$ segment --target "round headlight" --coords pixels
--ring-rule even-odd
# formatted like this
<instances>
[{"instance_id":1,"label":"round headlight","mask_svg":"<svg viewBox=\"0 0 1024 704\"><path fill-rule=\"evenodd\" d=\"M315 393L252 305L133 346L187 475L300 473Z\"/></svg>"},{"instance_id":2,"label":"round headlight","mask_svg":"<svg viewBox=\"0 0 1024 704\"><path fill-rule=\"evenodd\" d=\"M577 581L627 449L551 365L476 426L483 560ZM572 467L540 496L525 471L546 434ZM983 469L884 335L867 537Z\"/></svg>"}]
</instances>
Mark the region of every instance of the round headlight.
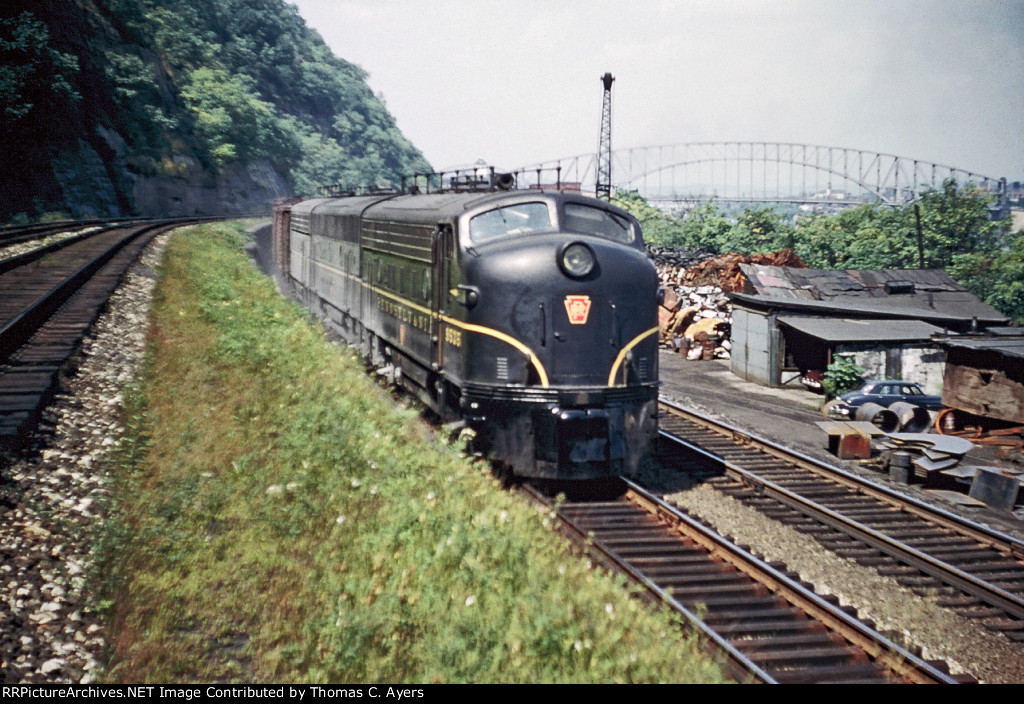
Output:
<instances>
[{"instance_id":1,"label":"round headlight","mask_svg":"<svg viewBox=\"0 0 1024 704\"><path fill-rule=\"evenodd\" d=\"M578 242L574 242L566 247L562 252L561 257L561 266L566 273L573 277L582 278L588 275L593 271L596 261L593 251L585 244Z\"/></svg>"}]
</instances>

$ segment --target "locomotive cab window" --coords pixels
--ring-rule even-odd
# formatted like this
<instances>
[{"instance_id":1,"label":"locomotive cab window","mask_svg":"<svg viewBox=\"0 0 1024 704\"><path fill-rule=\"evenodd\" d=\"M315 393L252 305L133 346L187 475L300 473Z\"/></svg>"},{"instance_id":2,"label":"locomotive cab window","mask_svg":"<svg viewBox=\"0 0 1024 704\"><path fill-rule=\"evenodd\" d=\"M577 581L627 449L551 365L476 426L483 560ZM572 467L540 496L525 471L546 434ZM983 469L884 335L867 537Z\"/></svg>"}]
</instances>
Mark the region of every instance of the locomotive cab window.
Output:
<instances>
[{"instance_id":1,"label":"locomotive cab window","mask_svg":"<svg viewBox=\"0 0 1024 704\"><path fill-rule=\"evenodd\" d=\"M623 243L630 244L634 242L635 236L632 224L624 218L605 210L575 203L567 203L564 208L565 216L564 229L569 231L592 235Z\"/></svg>"},{"instance_id":2,"label":"locomotive cab window","mask_svg":"<svg viewBox=\"0 0 1024 704\"><path fill-rule=\"evenodd\" d=\"M477 215L470 220L470 237L473 242L480 243L505 235L514 235L549 229L551 225L548 209L546 203L534 202L503 207Z\"/></svg>"}]
</instances>

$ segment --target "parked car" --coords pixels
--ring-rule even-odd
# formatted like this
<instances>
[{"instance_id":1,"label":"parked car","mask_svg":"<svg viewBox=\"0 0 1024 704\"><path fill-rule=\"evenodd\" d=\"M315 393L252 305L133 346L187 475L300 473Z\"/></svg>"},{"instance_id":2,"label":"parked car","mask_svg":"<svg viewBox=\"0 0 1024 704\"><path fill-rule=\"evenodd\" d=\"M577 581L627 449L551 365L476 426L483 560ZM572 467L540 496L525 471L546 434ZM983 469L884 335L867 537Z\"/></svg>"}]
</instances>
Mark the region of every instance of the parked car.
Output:
<instances>
[{"instance_id":1,"label":"parked car","mask_svg":"<svg viewBox=\"0 0 1024 704\"><path fill-rule=\"evenodd\" d=\"M856 408L868 403L874 403L887 408L893 403L903 401L933 411L944 409L940 396L925 394L917 383L897 380L868 380L859 389L840 395L837 402L831 402L827 412L830 417L848 418L853 416Z\"/></svg>"}]
</instances>

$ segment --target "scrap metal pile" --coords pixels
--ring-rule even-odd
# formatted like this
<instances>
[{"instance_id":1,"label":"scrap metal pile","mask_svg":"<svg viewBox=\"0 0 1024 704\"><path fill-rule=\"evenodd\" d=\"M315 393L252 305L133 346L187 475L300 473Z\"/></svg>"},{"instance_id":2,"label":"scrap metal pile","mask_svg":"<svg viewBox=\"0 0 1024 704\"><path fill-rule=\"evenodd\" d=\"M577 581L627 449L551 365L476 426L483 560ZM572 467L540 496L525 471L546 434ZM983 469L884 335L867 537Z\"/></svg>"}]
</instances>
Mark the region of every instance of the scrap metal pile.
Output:
<instances>
[{"instance_id":1,"label":"scrap metal pile","mask_svg":"<svg viewBox=\"0 0 1024 704\"><path fill-rule=\"evenodd\" d=\"M658 310L662 345L676 350L690 359L729 359L731 343L732 308L726 293L744 290L745 278L740 268L741 264L756 264L807 268L793 250L783 250L777 253L746 255L731 253L717 255L704 251L693 251L650 246L647 251L657 269L661 283L665 288L665 298Z\"/></svg>"}]
</instances>

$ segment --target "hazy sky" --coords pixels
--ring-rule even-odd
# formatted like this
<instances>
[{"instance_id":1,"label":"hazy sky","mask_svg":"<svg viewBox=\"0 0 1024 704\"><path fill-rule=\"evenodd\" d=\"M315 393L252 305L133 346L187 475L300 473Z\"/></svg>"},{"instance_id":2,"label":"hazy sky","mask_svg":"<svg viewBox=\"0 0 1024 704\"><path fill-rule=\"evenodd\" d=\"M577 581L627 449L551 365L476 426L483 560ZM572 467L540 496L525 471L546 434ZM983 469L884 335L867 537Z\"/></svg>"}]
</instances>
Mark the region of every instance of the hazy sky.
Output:
<instances>
[{"instance_id":1,"label":"hazy sky","mask_svg":"<svg viewBox=\"0 0 1024 704\"><path fill-rule=\"evenodd\" d=\"M604 72L614 74L612 147L621 148L698 141L756 141L808 143L894 154L1013 180L1024 180L1024 0L502 0L291 0L337 55L367 70L371 88L383 96L400 129L422 151L435 169L471 164L479 158L504 169L597 150Z\"/></svg>"}]
</instances>

